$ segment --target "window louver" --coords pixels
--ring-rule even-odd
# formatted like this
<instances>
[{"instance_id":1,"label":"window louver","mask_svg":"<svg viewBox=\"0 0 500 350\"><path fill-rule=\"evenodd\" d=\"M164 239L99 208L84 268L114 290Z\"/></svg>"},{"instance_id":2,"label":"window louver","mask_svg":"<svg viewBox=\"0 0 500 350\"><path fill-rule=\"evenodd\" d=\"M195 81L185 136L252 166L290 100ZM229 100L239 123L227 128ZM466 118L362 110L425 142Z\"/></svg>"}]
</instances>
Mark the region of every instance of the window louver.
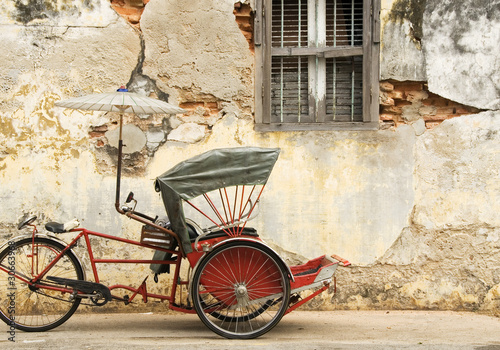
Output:
<instances>
[{"instance_id":1,"label":"window louver","mask_svg":"<svg viewBox=\"0 0 500 350\"><path fill-rule=\"evenodd\" d=\"M362 121L363 101L363 64L362 55L363 33L363 0L319 0L315 2L310 0L272 0L272 17L271 40L272 52L271 75L271 123L303 123L347 121L351 122Z\"/></svg>"}]
</instances>

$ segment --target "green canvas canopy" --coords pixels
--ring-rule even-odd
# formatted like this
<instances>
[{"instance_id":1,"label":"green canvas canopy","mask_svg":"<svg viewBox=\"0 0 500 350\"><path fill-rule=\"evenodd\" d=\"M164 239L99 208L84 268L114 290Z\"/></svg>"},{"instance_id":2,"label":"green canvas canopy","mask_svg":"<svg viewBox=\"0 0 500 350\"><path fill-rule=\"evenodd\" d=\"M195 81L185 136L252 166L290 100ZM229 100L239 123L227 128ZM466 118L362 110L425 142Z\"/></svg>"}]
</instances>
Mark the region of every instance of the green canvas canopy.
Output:
<instances>
[{"instance_id":1,"label":"green canvas canopy","mask_svg":"<svg viewBox=\"0 0 500 350\"><path fill-rule=\"evenodd\" d=\"M272 148L244 147L242 148L228 148L211 150L182 162L156 178L155 183L155 190L161 193L164 204L174 232L179 236L184 250L187 254L192 251L189 238L182 205L182 200L189 200L203 194L221 188L239 185L264 185L267 181L281 150Z\"/></svg>"}]
</instances>

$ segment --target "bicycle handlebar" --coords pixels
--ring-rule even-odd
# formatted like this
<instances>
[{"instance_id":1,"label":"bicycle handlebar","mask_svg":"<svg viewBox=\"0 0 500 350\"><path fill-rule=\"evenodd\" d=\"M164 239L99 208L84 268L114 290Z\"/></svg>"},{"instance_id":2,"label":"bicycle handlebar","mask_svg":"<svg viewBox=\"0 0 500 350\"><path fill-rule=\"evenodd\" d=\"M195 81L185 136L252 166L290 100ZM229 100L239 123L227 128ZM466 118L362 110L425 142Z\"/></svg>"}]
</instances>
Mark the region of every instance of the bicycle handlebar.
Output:
<instances>
[{"instance_id":1,"label":"bicycle handlebar","mask_svg":"<svg viewBox=\"0 0 500 350\"><path fill-rule=\"evenodd\" d=\"M133 211L132 210L132 214L139 216L147 220L149 220L153 222L154 224L158 218L158 216L157 216L154 218L151 217L145 214L139 212Z\"/></svg>"},{"instance_id":2,"label":"bicycle handlebar","mask_svg":"<svg viewBox=\"0 0 500 350\"><path fill-rule=\"evenodd\" d=\"M154 223L158 218L158 216L157 216L154 218L142 213L136 211L129 207L125 206L124 205L121 209L126 216L128 213L141 217Z\"/></svg>"}]
</instances>

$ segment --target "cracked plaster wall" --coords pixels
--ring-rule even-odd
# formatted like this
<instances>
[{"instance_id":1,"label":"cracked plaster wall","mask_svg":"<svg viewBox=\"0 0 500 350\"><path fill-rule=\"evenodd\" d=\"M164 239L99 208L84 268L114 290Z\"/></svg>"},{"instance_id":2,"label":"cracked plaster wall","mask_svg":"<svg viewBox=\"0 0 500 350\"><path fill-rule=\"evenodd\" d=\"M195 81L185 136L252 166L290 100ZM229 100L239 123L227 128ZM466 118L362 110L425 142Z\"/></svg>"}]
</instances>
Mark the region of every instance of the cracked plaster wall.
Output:
<instances>
[{"instance_id":1,"label":"cracked plaster wall","mask_svg":"<svg viewBox=\"0 0 500 350\"><path fill-rule=\"evenodd\" d=\"M111 91L122 84L188 108L188 114L176 116L127 116L126 142L142 151L126 153L122 189L134 190L140 209L152 214L164 214L160 199L153 189L152 179L178 162L212 148L240 146L279 147L283 150L262 199L260 215L251 225L291 263L334 252L353 261L353 267L339 271L337 296L330 291L305 306L312 308L409 308L498 310L500 299L500 241L497 214L499 210L498 95L498 61L494 58L498 21L498 2L490 2L489 15L470 1L382 0L382 31L381 80L426 82L430 93L479 109L470 115L441 120L430 131L419 125L418 109L396 128L357 132L294 132L256 133L253 129L253 52L235 20L233 0L178 1L154 0L137 5L142 15L129 24L123 10L121 17L103 0L91 6L76 6L67 11L55 10L20 18L14 7L2 7L0 20L4 39L0 44L0 135L0 186L2 241L13 234L19 216L29 212L38 214L41 222L78 217L88 228L137 239L141 226L120 217L113 209L116 123L117 115L63 110L52 107L58 99L101 91ZM148 275L147 266L132 274L123 265L105 268L104 281L126 276L134 285ZM97 251L105 255L118 251L129 257L141 253L104 242L97 245ZM165 289L164 283L150 288ZM155 302L150 302L147 307L154 310ZM63 1L53 0L54 8Z\"/></svg>"}]
</instances>

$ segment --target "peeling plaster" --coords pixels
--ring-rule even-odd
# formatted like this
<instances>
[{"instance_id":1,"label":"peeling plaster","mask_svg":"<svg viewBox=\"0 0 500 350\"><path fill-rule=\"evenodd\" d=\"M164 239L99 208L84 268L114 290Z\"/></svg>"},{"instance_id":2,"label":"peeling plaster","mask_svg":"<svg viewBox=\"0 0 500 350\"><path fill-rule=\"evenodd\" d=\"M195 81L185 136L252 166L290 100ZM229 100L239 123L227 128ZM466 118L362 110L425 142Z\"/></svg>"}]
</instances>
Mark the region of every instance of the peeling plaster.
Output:
<instances>
[{"instance_id":1,"label":"peeling plaster","mask_svg":"<svg viewBox=\"0 0 500 350\"><path fill-rule=\"evenodd\" d=\"M141 26L146 42L146 58L143 66L146 74L156 79L158 85L162 90L171 92L172 99L180 104L193 100L182 101L181 92L187 89L200 94L210 94L216 97L217 101L240 101L246 105L253 105L253 77L247 73L252 71L253 56L248 49L248 44L237 27L233 13L234 3L222 1L218 2L208 1L181 3L170 0L161 0L148 3L141 18ZM220 23L225 23L225 31L220 30ZM172 28L183 28L177 31Z\"/></svg>"},{"instance_id":2,"label":"peeling plaster","mask_svg":"<svg viewBox=\"0 0 500 350\"><path fill-rule=\"evenodd\" d=\"M189 143L195 143L201 140L205 137L205 126L194 123L184 123L172 131L167 137L169 141L179 141Z\"/></svg>"},{"instance_id":3,"label":"peeling plaster","mask_svg":"<svg viewBox=\"0 0 500 350\"><path fill-rule=\"evenodd\" d=\"M147 141L146 136L142 130L136 126L131 124L123 125L122 132L123 146L123 153L129 154L131 153L140 152L145 146ZM115 129L113 130L107 131L105 135L110 145L118 149L119 133L119 129Z\"/></svg>"},{"instance_id":4,"label":"peeling plaster","mask_svg":"<svg viewBox=\"0 0 500 350\"><path fill-rule=\"evenodd\" d=\"M340 307L364 309L443 309L476 311L497 310L500 305L500 299L496 298L500 284L499 244L486 241L484 231L491 232L495 230L489 227L473 226L454 229L430 231L414 226L403 233L383 258L369 267L354 267L350 269L342 269L338 295L331 300ZM343 285L349 279L354 285Z\"/></svg>"},{"instance_id":5,"label":"peeling plaster","mask_svg":"<svg viewBox=\"0 0 500 350\"><path fill-rule=\"evenodd\" d=\"M425 41L423 48L427 63L426 68L430 91L452 100L481 109L489 109L496 110L500 109L500 63L498 59L498 44L500 40L500 3L488 1L464 0L459 3L454 1L427 0L423 29Z\"/></svg>"},{"instance_id":6,"label":"peeling plaster","mask_svg":"<svg viewBox=\"0 0 500 350\"><path fill-rule=\"evenodd\" d=\"M381 56L381 79L386 79L427 81L431 92L458 103L484 110L498 110L500 105L500 89L498 85L500 68L497 58L500 28L499 3L495 2L467 0L460 1L414 0L395 0L393 1L384 1L382 15L383 32Z\"/></svg>"}]
</instances>

